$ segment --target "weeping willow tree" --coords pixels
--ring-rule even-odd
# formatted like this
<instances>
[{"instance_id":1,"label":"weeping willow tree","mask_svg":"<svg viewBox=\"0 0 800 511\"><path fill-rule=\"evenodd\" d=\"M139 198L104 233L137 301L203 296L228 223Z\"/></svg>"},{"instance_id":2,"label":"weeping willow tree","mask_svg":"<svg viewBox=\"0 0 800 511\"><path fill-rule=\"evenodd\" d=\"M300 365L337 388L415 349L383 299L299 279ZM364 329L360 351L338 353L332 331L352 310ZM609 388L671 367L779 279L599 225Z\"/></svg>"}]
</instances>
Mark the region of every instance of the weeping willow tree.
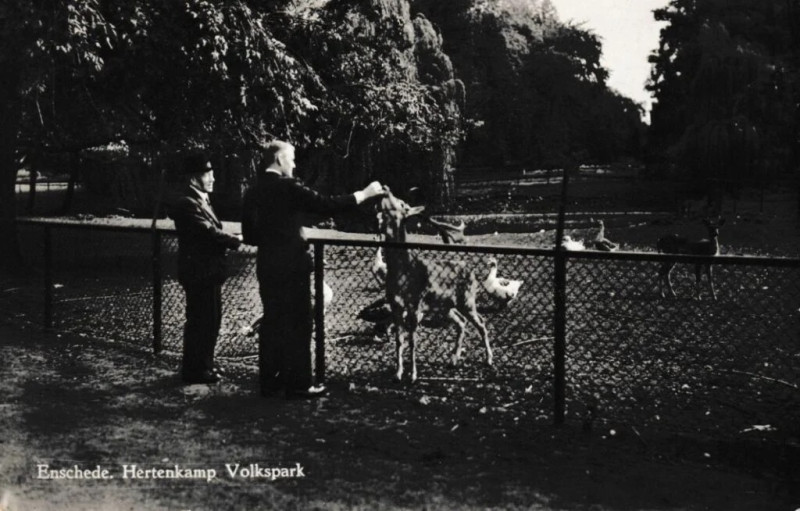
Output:
<instances>
[{"instance_id":1,"label":"weeping willow tree","mask_svg":"<svg viewBox=\"0 0 800 511\"><path fill-rule=\"evenodd\" d=\"M678 172L715 197L725 191L736 194L743 185L772 180L789 172L796 163L795 117L797 113L797 63L793 56L792 20L798 16L788 2L747 0L694 2L685 0L673 0L666 8L655 11L656 19L668 22L661 35L660 48L650 58L653 68L648 88L654 93L655 99L652 121L651 140L655 151L662 151L678 164Z\"/></svg>"},{"instance_id":2,"label":"weeping willow tree","mask_svg":"<svg viewBox=\"0 0 800 511\"><path fill-rule=\"evenodd\" d=\"M693 120L674 149L694 181L706 183L707 188L717 194L726 191L736 194L745 183L758 177L762 171L760 136L760 129L751 117L752 98L747 94L754 84L763 84L768 80L767 69L759 55L732 41L730 35L721 23L701 25L699 37L700 59L697 72L690 83L690 89L695 106Z\"/></svg>"},{"instance_id":3,"label":"weeping willow tree","mask_svg":"<svg viewBox=\"0 0 800 511\"><path fill-rule=\"evenodd\" d=\"M303 10L302 21L286 33L287 47L312 68L321 89L317 102L315 128L310 132L286 133L287 138L304 138L302 144L307 152L308 173L323 187L345 189L351 188L369 179L378 178L401 191L417 186L431 205L444 205L452 199L452 172L455 162L455 149L462 136L461 113L464 92L462 83L455 78L450 58L442 52L442 38L425 16L412 14L407 0L371 0L366 2L332 1Z\"/></svg>"}]
</instances>

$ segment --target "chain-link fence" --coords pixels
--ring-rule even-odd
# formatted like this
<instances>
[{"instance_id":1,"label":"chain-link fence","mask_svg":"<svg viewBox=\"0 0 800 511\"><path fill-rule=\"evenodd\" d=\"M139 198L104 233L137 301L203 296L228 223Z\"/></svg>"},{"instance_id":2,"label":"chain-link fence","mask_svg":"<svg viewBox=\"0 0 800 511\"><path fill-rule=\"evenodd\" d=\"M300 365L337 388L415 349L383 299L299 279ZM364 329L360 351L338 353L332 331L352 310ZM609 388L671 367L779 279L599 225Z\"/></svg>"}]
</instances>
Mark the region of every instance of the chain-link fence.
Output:
<instances>
[{"instance_id":1,"label":"chain-link fence","mask_svg":"<svg viewBox=\"0 0 800 511\"><path fill-rule=\"evenodd\" d=\"M485 322L493 355L493 364L488 366L486 350L478 329L463 315L465 334L461 356L457 362L453 361L458 339L457 322L450 317L449 307L441 307L435 299L416 330L416 362L419 382L423 383L426 395L447 399L485 401L488 397L497 405L533 400L544 405L545 412L552 401L553 290L552 265L544 250L527 253L498 253L462 246L445 246L457 252L410 248L411 255L431 262L433 271L456 259L475 275L476 309ZM325 313L326 376L330 379L380 386L392 385L397 369L397 357L390 308L385 298L385 272L376 269L385 261L387 249L376 242L328 241L329 246L316 245L315 252L324 251L324 280L334 293ZM497 261L498 275L524 281L517 297L508 302L488 293L482 285L489 270L488 260L493 257ZM431 274L430 278L447 294L450 290L442 275ZM409 351L404 353L406 374L410 373ZM470 282L457 282L461 286L469 286Z\"/></svg>"},{"instance_id":2,"label":"chain-link fence","mask_svg":"<svg viewBox=\"0 0 800 511\"><path fill-rule=\"evenodd\" d=\"M800 411L800 260L718 256L714 259L650 254L583 252L561 252L558 257L551 251L481 247L409 248L410 257L429 261L458 260L474 270L482 285L489 271L488 259L495 258L499 276L523 282L518 295L507 305L480 285L476 307L486 321L495 356L493 366L488 368L478 331L468 324L464 356L457 366L451 363L457 331L444 310L431 309L417 330L417 363L420 380L451 383L440 389L446 397L454 396L454 388L496 403L534 402L545 413L563 408L565 419L581 421L587 427L600 420L621 420L661 429L732 433L745 425L795 430ZM389 383L396 366L395 344L384 335L379 321L389 322L380 282L373 273L378 245L326 240L324 278L336 296L325 316L327 366L336 378ZM561 258L565 267L564 359L558 359L555 269ZM713 262L717 300L712 299L705 276L696 300L694 262ZM665 261L680 261L671 274L677 298L661 298L657 272ZM357 319L370 309L384 310L368 321ZM433 273L427 276L435 287L443 275ZM560 408L553 398L565 397ZM470 386L451 384L460 382L475 382ZM563 380L556 369L562 364Z\"/></svg>"},{"instance_id":3,"label":"chain-link fence","mask_svg":"<svg viewBox=\"0 0 800 511\"><path fill-rule=\"evenodd\" d=\"M447 279L435 269L457 260L475 277L476 309L485 321L494 357L490 367L478 330L467 321L462 357L454 364L458 323L434 301L417 329L417 385L401 384L403 390L423 388L425 393L458 402L491 402L500 407L522 406L541 417L580 421L587 427L600 420L627 421L640 427L724 434L748 427L769 427L796 432L800 411L800 260L722 256L707 258L638 253L569 252L505 247L411 244L402 249L411 257L430 262L424 279L445 294ZM4 283L0 304L6 315L91 337L125 341L144 348L180 352L184 315L184 294L176 279L177 238L169 227L130 229L29 221L21 224L21 239L34 273ZM379 388L395 388L396 352L384 290L386 257L391 245L363 239L314 239L317 272L329 289L316 353L327 380ZM256 362L257 340L245 332L262 313L255 273L255 250L248 248L229 253L230 276L224 287L224 316L217 355ZM713 301L704 280L699 299L695 299L694 262L712 262L718 298ZM680 261L672 275L677 298L661 298L658 282L658 267L670 260ZM522 281L517 294L508 302L490 284L503 285L502 279ZM490 258L496 260L496 281L487 282ZM559 286L559 267L564 273L563 287Z\"/></svg>"},{"instance_id":4,"label":"chain-link fence","mask_svg":"<svg viewBox=\"0 0 800 511\"><path fill-rule=\"evenodd\" d=\"M255 261L256 251L253 247L243 246L238 251L229 251L227 258L228 277L223 286L223 316L218 342L217 355L223 357L243 357L257 354L257 340L250 327L261 315L261 305L255 271ZM180 351L182 343L183 327L185 319L185 294L176 277L178 244L177 236L172 232L165 232L161 237L161 258L163 271L162 286L162 336L164 349L172 351Z\"/></svg>"},{"instance_id":5,"label":"chain-link fence","mask_svg":"<svg viewBox=\"0 0 800 511\"><path fill-rule=\"evenodd\" d=\"M666 256L593 256L587 252L569 260L567 271L567 351L566 364L568 417L589 421L598 416L623 417L638 425L712 433L731 433L748 426L772 427L784 432L795 430L800 413L800 292L800 269L797 262L720 256L714 260L713 277L718 299L713 300L704 276L699 299L695 299L694 264L677 264L672 276L677 298L661 298L657 273Z\"/></svg>"},{"instance_id":6,"label":"chain-link fence","mask_svg":"<svg viewBox=\"0 0 800 511\"><path fill-rule=\"evenodd\" d=\"M0 298L0 307L9 315L63 332L124 342L149 350L180 352L185 314L185 294L177 280L177 237L170 223L151 230L147 221L136 227L124 227L55 220L20 221L19 231L22 249L27 258L29 273L9 280ZM218 349L219 356L240 357L257 353L256 340L244 332L260 315L261 307L255 275L255 248L244 247L228 254L229 276L223 288L224 314Z\"/></svg>"}]
</instances>

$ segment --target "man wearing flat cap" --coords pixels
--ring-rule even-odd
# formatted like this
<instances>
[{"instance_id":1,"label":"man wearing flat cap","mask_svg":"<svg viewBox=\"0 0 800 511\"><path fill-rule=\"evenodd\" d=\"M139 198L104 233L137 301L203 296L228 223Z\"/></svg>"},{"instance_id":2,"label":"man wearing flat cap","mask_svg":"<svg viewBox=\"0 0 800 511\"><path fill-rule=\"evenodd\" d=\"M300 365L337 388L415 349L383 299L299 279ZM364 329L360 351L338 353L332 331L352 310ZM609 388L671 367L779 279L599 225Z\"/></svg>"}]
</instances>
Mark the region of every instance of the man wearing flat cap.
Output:
<instances>
[{"instance_id":1,"label":"man wearing flat cap","mask_svg":"<svg viewBox=\"0 0 800 511\"><path fill-rule=\"evenodd\" d=\"M182 173L186 183L181 196L173 203L170 215L174 220L179 242L178 255L178 280L184 289L186 297L186 320L184 332L182 367L182 379L186 384L203 383L217 383L220 379L220 373L214 362L214 352L221 323L222 306L221 299L221 288L226 277L225 262L227 249L237 249L241 243L241 236L225 232L209 201L209 194L213 192L215 179L210 161L202 155L193 154L183 158Z\"/></svg>"}]
</instances>

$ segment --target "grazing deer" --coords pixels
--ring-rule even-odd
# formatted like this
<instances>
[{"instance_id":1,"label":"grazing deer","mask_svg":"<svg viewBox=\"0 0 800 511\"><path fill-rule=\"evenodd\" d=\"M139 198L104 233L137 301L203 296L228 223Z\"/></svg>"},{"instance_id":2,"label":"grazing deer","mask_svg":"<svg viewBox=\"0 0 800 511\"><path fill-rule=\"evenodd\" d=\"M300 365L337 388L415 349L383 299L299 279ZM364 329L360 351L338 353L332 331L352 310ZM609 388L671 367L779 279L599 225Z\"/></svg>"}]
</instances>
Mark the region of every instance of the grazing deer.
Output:
<instances>
[{"instance_id":1,"label":"grazing deer","mask_svg":"<svg viewBox=\"0 0 800 511\"><path fill-rule=\"evenodd\" d=\"M458 330L458 337L452 361L456 365L460 359L467 320L471 322L478 330L485 346L487 363L492 365L492 352L485 323L482 317L476 310L476 299L481 282L463 261L431 261L418 256L403 248L387 248L385 256L387 266L386 287L386 297L391 309L392 322L395 330L397 366L396 378L401 381L403 373L403 350L406 345L410 346L411 369L411 382L417 380L415 332L424 315L431 309L447 311L447 318L454 322ZM424 206L412 207L394 196L386 188L386 195L380 203L381 228L386 240L401 243L406 241L406 223L409 218L422 213Z\"/></svg>"},{"instance_id":2,"label":"grazing deer","mask_svg":"<svg viewBox=\"0 0 800 511\"><path fill-rule=\"evenodd\" d=\"M708 238L697 240L692 240L676 234L672 234L659 238L657 242L657 249L659 253L705 256L714 256L719 255L719 229L725 222L725 218L714 221L705 218L704 223L708 230ZM676 296L672 286L670 275L676 263L672 261L662 262L659 271L659 279L662 297L666 297L665 288L669 290L672 297ZM700 299L701 273L706 273L713 300L717 299L712 278L712 269L710 264L695 264L696 285L695 298Z\"/></svg>"}]
</instances>

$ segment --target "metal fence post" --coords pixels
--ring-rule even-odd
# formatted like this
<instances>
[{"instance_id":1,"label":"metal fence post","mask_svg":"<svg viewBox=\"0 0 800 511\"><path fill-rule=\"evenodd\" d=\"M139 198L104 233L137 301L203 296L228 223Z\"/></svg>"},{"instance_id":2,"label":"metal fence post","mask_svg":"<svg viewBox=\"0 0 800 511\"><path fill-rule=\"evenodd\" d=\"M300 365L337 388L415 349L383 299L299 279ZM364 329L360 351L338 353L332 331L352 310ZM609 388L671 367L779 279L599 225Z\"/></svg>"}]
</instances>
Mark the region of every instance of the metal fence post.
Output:
<instances>
[{"instance_id":1,"label":"metal fence post","mask_svg":"<svg viewBox=\"0 0 800 511\"><path fill-rule=\"evenodd\" d=\"M555 267L554 327L554 424L559 425L563 424L565 420L565 402L566 380L565 368L566 336L566 255L564 249L558 248L554 257Z\"/></svg>"},{"instance_id":2,"label":"metal fence post","mask_svg":"<svg viewBox=\"0 0 800 511\"><path fill-rule=\"evenodd\" d=\"M153 350L155 354L159 354L162 349L162 283L161 260L161 233L154 229L152 238L153 244L152 250L153 278L152 284L153 288Z\"/></svg>"},{"instance_id":3,"label":"metal fence post","mask_svg":"<svg viewBox=\"0 0 800 511\"><path fill-rule=\"evenodd\" d=\"M315 332L315 371L317 383L324 383L325 379L325 342L324 319L324 243L318 242L314 242L314 281L315 293L314 298Z\"/></svg>"},{"instance_id":4,"label":"metal fence post","mask_svg":"<svg viewBox=\"0 0 800 511\"><path fill-rule=\"evenodd\" d=\"M566 383L565 364L566 342L566 265L567 255L562 243L564 229L569 169L566 165L563 174L561 203L560 203L556 233L554 263L554 348L553 356L554 368L554 425L562 425L565 420L565 405Z\"/></svg>"},{"instance_id":5,"label":"metal fence post","mask_svg":"<svg viewBox=\"0 0 800 511\"><path fill-rule=\"evenodd\" d=\"M44 229L44 325L47 330L53 327L53 313L52 309L53 303L53 290L52 267L52 240L51 227L45 224Z\"/></svg>"}]
</instances>

